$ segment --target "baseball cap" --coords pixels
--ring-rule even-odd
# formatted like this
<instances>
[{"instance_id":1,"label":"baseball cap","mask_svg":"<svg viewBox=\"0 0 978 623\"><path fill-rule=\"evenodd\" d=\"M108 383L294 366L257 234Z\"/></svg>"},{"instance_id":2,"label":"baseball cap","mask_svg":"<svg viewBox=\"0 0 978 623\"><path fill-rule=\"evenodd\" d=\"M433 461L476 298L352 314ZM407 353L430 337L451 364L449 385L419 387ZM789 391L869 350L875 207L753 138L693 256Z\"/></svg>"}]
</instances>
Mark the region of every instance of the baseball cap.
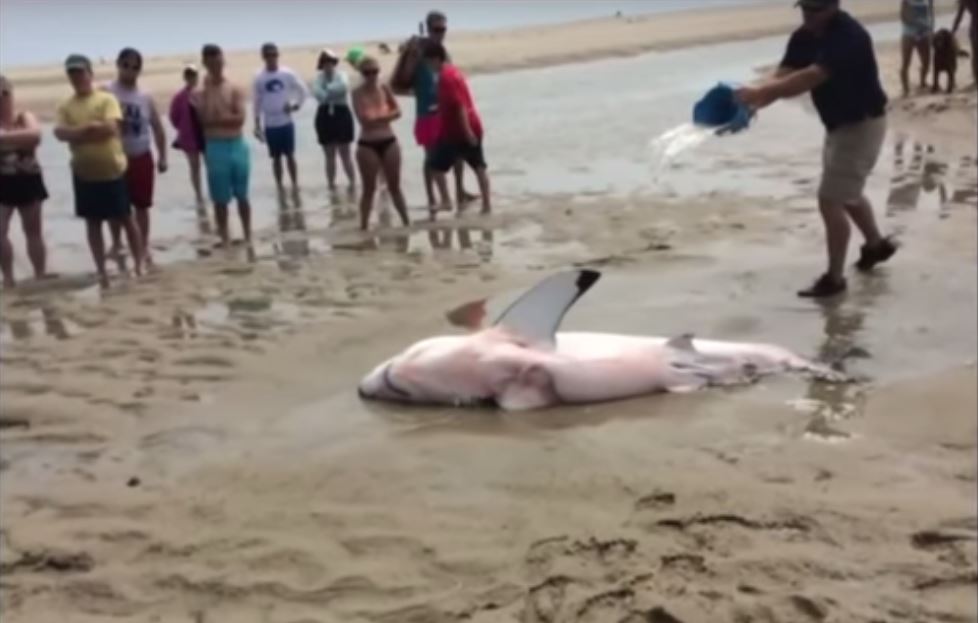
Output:
<instances>
[{"instance_id":1,"label":"baseball cap","mask_svg":"<svg viewBox=\"0 0 978 623\"><path fill-rule=\"evenodd\" d=\"M329 48L323 48L320 53L323 57L334 61L339 60L339 57L335 51Z\"/></svg>"},{"instance_id":2,"label":"baseball cap","mask_svg":"<svg viewBox=\"0 0 978 623\"><path fill-rule=\"evenodd\" d=\"M796 7L819 10L837 6L840 4L840 0L798 0L794 3Z\"/></svg>"},{"instance_id":3,"label":"baseball cap","mask_svg":"<svg viewBox=\"0 0 978 623\"><path fill-rule=\"evenodd\" d=\"M71 54L66 58L64 65L66 72L75 69L83 69L89 71L93 69L90 61L86 56L79 54Z\"/></svg>"}]
</instances>

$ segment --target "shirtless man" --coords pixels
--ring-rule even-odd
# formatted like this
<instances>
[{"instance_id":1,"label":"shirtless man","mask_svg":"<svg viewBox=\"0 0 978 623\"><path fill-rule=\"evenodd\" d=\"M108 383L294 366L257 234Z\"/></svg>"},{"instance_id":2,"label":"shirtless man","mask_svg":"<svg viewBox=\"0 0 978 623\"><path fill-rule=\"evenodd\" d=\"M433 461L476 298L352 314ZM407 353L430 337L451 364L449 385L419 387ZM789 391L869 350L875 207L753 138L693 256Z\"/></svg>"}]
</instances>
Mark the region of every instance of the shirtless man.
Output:
<instances>
[{"instance_id":1,"label":"shirtless man","mask_svg":"<svg viewBox=\"0 0 978 623\"><path fill-rule=\"evenodd\" d=\"M243 128L246 116L245 93L239 86L230 82L224 75L224 59L222 49L214 44L205 44L202 49L202 61L207 73L202 85L191 96L191 102L197 111L203 128L206 143L205 154L209 191L214 205L216 223L222 246L229 246L228 221L228 206L233 196L237 201L243 236L246 242L251 241L251 209L248 196L250 168L250 153L243 137Z\"/></svg>"},{"instance_id":2,"label":"shirtless man","mask_svg":"<svg viewBox=\"0 0 978 623\"><path fill-rule=\"evenodd\" d=\"M956 34L966 11L968 12L970 24L969 29L969 37L971 48L971 64L973 77L976 87L978 87L978 21L975 20L978 15L978 0L959 0L958 10L952 28L952 33Z\"/></svg>"}]
</instances>

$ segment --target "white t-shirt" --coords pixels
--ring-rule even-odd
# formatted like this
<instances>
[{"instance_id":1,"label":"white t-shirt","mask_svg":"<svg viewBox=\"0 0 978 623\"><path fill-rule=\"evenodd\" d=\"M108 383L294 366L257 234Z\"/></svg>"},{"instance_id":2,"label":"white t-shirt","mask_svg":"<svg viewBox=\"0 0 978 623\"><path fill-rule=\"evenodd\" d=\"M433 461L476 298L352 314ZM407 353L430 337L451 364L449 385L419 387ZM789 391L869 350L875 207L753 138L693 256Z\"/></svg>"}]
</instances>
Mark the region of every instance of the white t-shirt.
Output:
<instances>
[{"instance_id":1,"label":"white t-shirt","mask_svg":"<svg viewBox=\"0 0 978 623\"><path fill-rule=\"evenodd\" d=\"M123 117L122 123L121 140L124 151L128 157L140 156L151 150L151 130L150 126L151 108L151 99L149 95L137 89L128 89L116 81L111 81L103 87L114 94L120 105Z\"/></svg>"},{"instance_id":2,"label":"white t-shirt","mask_svg":"<svg viewBox=\"0 0 978 623\"><path fill-rule=\"evenodd\" d=\"M286 104L293 103L301 106L308 94L307 88L291 69L284 67L279 67L276 71L260 70L255 78L253 87L255 112L263 117L265 127L279 127L287 125L292 121L291 114L285 110Z\"/></svg>"}]
</instances>

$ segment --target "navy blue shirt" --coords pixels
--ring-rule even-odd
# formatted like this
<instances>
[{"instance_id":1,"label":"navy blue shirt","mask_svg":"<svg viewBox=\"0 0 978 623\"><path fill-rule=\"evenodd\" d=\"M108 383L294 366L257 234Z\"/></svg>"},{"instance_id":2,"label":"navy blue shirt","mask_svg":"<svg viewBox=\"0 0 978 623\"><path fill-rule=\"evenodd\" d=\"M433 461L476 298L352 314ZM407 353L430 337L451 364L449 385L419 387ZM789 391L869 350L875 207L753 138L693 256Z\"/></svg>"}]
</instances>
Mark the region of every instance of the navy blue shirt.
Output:
<instances>
[{"instance_id":1,"label":"navy blue shirt","mask_svg":"<svg viewBox=\"0 0 978 623\"><path fill-rule=\"evenodd\" d=\"M790 38L781 66L796 69L804 68L816 63L828 73L828 79L811 91L812 100L825 127L830 131L840 126L855 123L882 115L885 111L887 98L880 81L879 72L871 37L862 25L844 11L839 11L828 24L824 32L817 34L805 28L797 29Z\"/></svg>"}]
</instances>

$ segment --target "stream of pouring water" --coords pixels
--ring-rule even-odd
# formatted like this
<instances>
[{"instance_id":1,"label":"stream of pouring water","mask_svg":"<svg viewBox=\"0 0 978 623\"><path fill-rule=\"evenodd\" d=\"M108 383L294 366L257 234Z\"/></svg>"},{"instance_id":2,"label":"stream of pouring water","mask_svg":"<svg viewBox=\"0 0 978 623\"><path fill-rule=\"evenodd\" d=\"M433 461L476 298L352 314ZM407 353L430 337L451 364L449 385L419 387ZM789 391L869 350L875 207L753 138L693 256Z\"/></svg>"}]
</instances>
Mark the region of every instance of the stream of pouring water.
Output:
<instances>
[{"instance_id":1,"label":"stream of pouring water","mask_svg":"<svg viewBox=\"0 0 978 623\"><path fill-rule=\"evenodd\" d=\"M649 144L654 179L658 180L661 174L668 166L673 161L681 154L697 147L715 134L715 128L699 126L687 122L673 128L652 139Z\"/></svg>"}]
</instances>

